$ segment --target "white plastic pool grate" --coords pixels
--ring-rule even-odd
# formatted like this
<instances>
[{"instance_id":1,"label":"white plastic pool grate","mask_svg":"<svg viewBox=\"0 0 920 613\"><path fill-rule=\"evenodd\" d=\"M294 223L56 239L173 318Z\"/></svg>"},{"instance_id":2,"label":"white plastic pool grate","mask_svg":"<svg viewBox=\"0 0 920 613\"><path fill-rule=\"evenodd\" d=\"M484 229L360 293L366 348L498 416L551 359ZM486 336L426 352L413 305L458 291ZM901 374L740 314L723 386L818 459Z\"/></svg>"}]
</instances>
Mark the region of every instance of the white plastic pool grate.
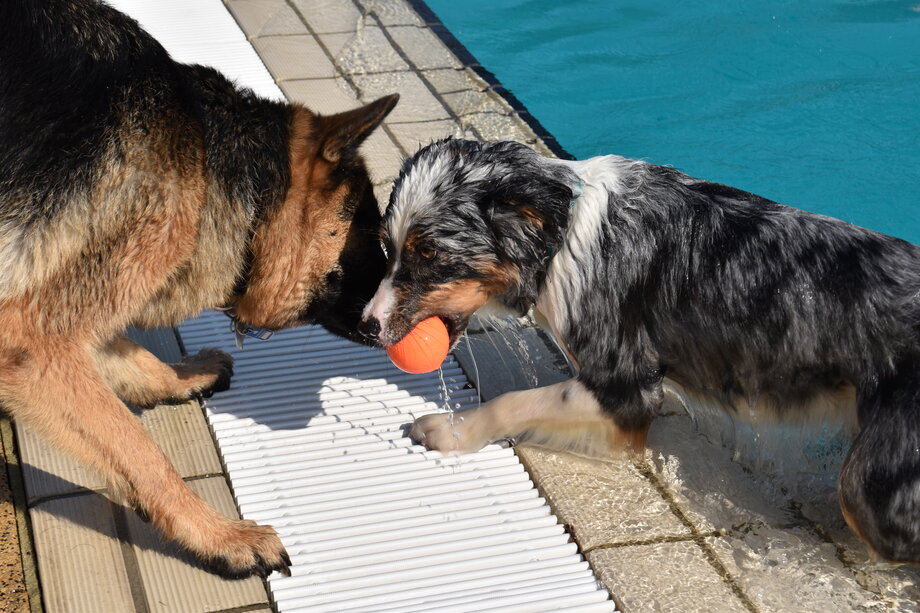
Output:
<instances>
[{"instance_id":1,"label":"white plastic pool grate","mask_svg":"<svg viewBox=\"0 0 920 613\"><path fill-rule=\"evenodd\" d=\"M233 388L206 402L206 410L242 516L276 527L294 562L290 579L274 574L268 582L277 611L396 612L611 612L615 607L528 478L512 450L495 445L461 458L446 458L410 443L403 430L414 418L443 406L439 375L405 375L392 366L383 352L359 347L313 326L283 331L267 342L249 341L244 351L238 351L224 315L210 312L179 327L187 351L215 346L236 356ZM137 18L178 60L212 65L264 96L281 99L281 92L220 0L108 0L113 5ZM451 356L442 370L452 406L467 408L476 402L476 394Z\"/></svg>"},{"instance_id":2,"label":"white plastic pool grate","mask_svg":"<svg viewBox=\"0 0 920 613\"><path fill-rule=\"evenodd\" d=\"M357 346L311 326L285 331L266 342L249 341L244 351L237 351L223 315L210 313L179 327L188 352L214 346L236 355L234 386L205 404L242 516L276 527L294 562L290 579L276 574L268 581L278 611L395 611L614 612L612 602L538 493L512 450L495 445L461 458L445 458L411 443L404 435L404 426L420 415L437 410L442 397L439 375L407 375L392 367L384 352ZM467 379L451 356L442 371L451 402L465 408L477 402L475 390L465 389Z\"/></svg>"}]
</instances>

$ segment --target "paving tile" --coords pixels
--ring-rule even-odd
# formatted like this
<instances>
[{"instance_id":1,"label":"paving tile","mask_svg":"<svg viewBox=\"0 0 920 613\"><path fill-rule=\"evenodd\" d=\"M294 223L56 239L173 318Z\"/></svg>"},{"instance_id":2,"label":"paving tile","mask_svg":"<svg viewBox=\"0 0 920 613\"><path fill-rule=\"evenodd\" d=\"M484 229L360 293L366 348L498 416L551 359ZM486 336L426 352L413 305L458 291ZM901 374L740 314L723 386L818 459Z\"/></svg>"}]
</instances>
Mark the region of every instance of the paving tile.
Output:
<instances>
[{"instance_id":1,"label":"paving tile","mask_svg":"<svg viewBox=\"0 0 920 613\"><path fill-rule=\"evenodd\" d=\"M327 47L341 69L345 74L357 74L400 71L408 71L409 67L389 41L379 27L368 25L354 33L321 35L320 38Z\"/></svg>"},{"instance_id":2,"label":"paving tile","mask_svg":"<svg viewBox=\"0 0 920 613\"><path fill-rule=\"evenodd\" d=\"M430 29L411 26L395 26L388 28L388 32L418 70L429 70L439 68L460 68L464 66Z\"/></svg>"},{"instance_id":3,"label":"paving tile","mask_svg":"<svg viewBox=\"0 0 920 613\"><path fill-rule=\"evenodd\" d=\"M364 158L373 184L392 183L398 175L403 162L402 154L397 146L383 130L378 129L369 136L361 146L360 150Z\"/></svg>"},{"instance_id":4,"label":"paving tile","mask_svg":"<svg viewBox=\"0 0 920 613\"><path fill-rule=\"evenodd\" d=\"M386 26L399 25L409 25L422 26L423 22L415 11L406 3L400 0L357 0L366 13L373 13L379 18L381 23Z\"/></svg>"},{"instance_id":5,"label":"paving tile","mask_svg":"<svg viewBox=\"0 0 920 613\"><path fill-rule=\"evenodd\" d=\"M468 90L459 92L442 94L442 98L457 115L462 117L474 113L488 113L509 114L511 110L507 103L502 100L492 93Z\"/></svg>"},{"instance_id":6,"label":"paving tile","mask_svg":"<svg viewBox=\"0 0 920 613\"><path fill-rule=\"evenodd\" d=\"M344 2L340 0L292 0L294 4L309 24L315 33L352 32L357 29L362 18L361 13L351 2Z\"/></svg>"},{"instance_id":7,"label":"paving tile","mask_svg":"<svg viewBox=\"0 0 920 613\"><path fill-rule=\"evenodd\" d=\"M749 610L708 561L700 547L693 542L684 541L600 549L590 552L586 556L599 578L613 594L619 608L626 613L636 613L674 611L705 611L709 613L738 613Z\"/></svg>"},{"instance_id":8,"label":"paving tile","mask_svg":"<svg viewBox=\"0 0 920 613\"><path fill-rule=\"evenodd\" d=\"M468 333L463 341L454 352L471 381L477 386L484 400L489 400L507 391L527 389L551 384L570 378L562 355L549 349L543 336L534 327L523 327L510 320L506 325L499 324L481 332Z\"/></svg>"},{"instance_id":9,"label":"paving tile","mask_svg":"<svg viewBox=\"0 0 920 613\"><path fill-rule=\"evenodd\" d=\"M434 120L449 119L450 115L442 103L435 98L417 74L408 72L398 72L381 74L357 75L353 77L355 84L361 91L362 100L368 101L395 92L400 93L401 98L399 103L387 119L388 123L409 123Z\"/></svg>"},{"instance_id":10,"label":"paving tile","mask_svg":"<svg viewBox=\"0 0 920 613\"><path fill-rule=\"evenodd\" d=\"M307 28L292 8L283 0L230 0L226 2L228 8L249 39L265 36L299 34L307 34Z\"/></svg>"},{"instance_id":11,"label":"paving tile","mask_svg":"<svg viewBox=\"0 0 920 613\"><path fill-rule=\"evenodd\" d=\"M389 197L392 190L392 185L389 183L382 183L373 187L375 196L379 205L381 213L385 212L387 206L389 201Z\"/></svg>"},{"instance_id":12,"label":"paving tile","mask_svg":"<svg viewBox=\"0 0 920 613\"><path fill-rule=\"evenodd\" d=\"M649 433L647 456L653 469L672 494L685 515L703 532L732 529L741 525L785 525L793 521L788 508L788 501L770 491L771 485L766 482L759 482L737 462L732 461L732 451L709 442L695 427L691 418L685 414L658 418L653 423Z\"/></svg>"},{"instance_id":13,"label":"paving tile","mask_svg":"<svg viewBox=\"0 0 920 613\"><path fill-rule=\"evenodd\" d=\"M312 36L291 35L293 36L269 36L255 39L251 42L276 81L280 82L292 79L331 78L335 76L335 68L322 48Z\"/></svg>"},{"instance_id":14,"label":"paving tile","mask_svg":"<svg viewBox=\"0 0 920 613\"><path fill-rule=\"evenodd\" d=\"M138 567L143 583L148 607L151 612L206 611L216 611L269 603L263 582L255 577L240 581L226 580L199 568L191 555L172 543L165 543L158 532L148 524L143 522L133 513L126 513L127 525ZM232 497L222 476L190 481L188 486L221 513L232 518L238 518Z\"/></svg>"},{"instance_id":15,"label":"paving tile","mask_svg":"<svg viewBox=\"0 0 920 613\"><path fill-rule=\"evenodd\" d=\"M7 467L7 460L11 469L17 460L13 455L8 456L4 447L5 432L9 425L5 418L0 417L0 478L0 609L5 613L27 613L29 609L29 580L32 578L24 567L20 544L19 531L17 498L14 494L11 482L16 479L17 471L13 471L14 477L10 479ZM28 536L22 546L29 552Z\"/></svg>"},{"instance_id":16,"label":"paving tile","mask_svg":"<svg viewBox=\"0 0 920 613\"><path fill-rule=\"evenodd\" d=\"M438 93L454 93L466 91L484 91L488 89L488 85L474 73L467 68L458 69L454 68L447 68L445 69L425 70L421 71L421 75L433 86Z\"/></svg>"},{"instance_id":17,"label":"paving tile","mask_svg":"<svg viewBox=\"0 0 920 613\"><path fill-rule=\"evenodd\" d=\"M765 610L802 611L831 610L873 610L882 598L899 610L916 610L920 597L920 574L917 570L869 563L865 548L847 528L840 514L833 485L810 481L809 491L790 491L782 480L746 468L736 460L737 451L710 442L687 415L676 414L656 419L650 431L648 457L655 473L672 494L684 514L703 532L720 531L725 537L708 539L721 560L758 605Z\"/></svg>"},{"instance_id":18,"label":"paving tile","mask_svg":"<svg viewBox=\"0 0 920 613\"><path fill-rule=\"evenodd\" d=\"M27 496L30 504L40 498L102 488L106 487L106 482L94 470L75 460L69 455L50 445L25 423L18 423L16 429ZM141 330L132 327L127 334L129 338L143 345L163 361L172 362L182 359L178 344L171 329ZM193 452L188 452L173 445L174 452L171 457L181 462L183 458L199 457ZM171 431L153 434L161 445L172 435ZM187 437L179 440L184 444L190 443L191 439ZM213 444L208 440L205 444L210 445L213 454ZM209 434L205 425L204 434Z\"/></svg>"},{"instance_id":19,"label":"paving tile","mask_svg":"<svg viewBox=\"0 0 920 613\"><path fill-rule=\"evenodd\" d=\"M281 88L288 100L301 104L320 114L329 115L358 107L361 103L343 79L311 79L309 80L291 80L280 83Z\"/></svg>"},{"instance_id":20,"label":"paving tile","mask_svg":"<svg viewBox=\"0 0 920 613\"><path fill-rule=\"evenodd\" d=\"M504 114L494 113L468 113L461 118L462 124L475 126L475 128L484 140L497 140L508 139L526 143L532 143L536 141L536 137L531 129L518 118Z\"/></svg>"},{"instance_id":21,"label":"paving tile","mask_svg":"<svg viewBox=\"0 0 920 613\"><path fill-rule=\"evenodd\" d=\"M43 603L48 613L97 613L101 611L135 611L133 600L112 513L112 505L109 500L98 494L93 493L45 501L31 509L32 530L42 588Z\"/></svg>"},{"instance_id":22,"label":"paving tile","mask_svg":"<svg viewBox=\"0 0 920 613\"><path fill-rule=\"evenodd\" d=\"M139 417L154 439L183 477L190 477L221 472L221 467L209 432L197 401L173 406L165 405L139 412ZM48 443L32 431L27 424L18 424L17 429L27 495L30 504L41 498L104 488L108 485L95 471Z\"/></svg>"},{"instance_id":23,"label":"paving tile","mask_svg":"<svg viewBox=\"0 0 920 613\"><path fill-rule=\"evenodd\" d=\"M343 53L352 41L356 40L356 36L354 32L346 32L344 33L321 34L316 36L326 48L337 64L341 64Z\"/></svg>"},{"instance_id":24,"label":"paving tile","mask_svg":"<svg viewBox=\"0 0 920 613\"><path fill-rule=\"evenodd\" d=\"M606 544L618 544L664 538L683 538L691 536L691 532L673 513L669 505L658 492L632 465L626 456L603 461L583 458L568 454L524 446L517 449L542 493L550 502L561 522L570 525L582 551Z\"/></svg>"},{"instance_id":25,"label":"paving tile","mask_svg":"<svg viewBox=\"0 0 920 613\"><path fill-rule=\"evenodd\" d=\"M140 419L164 453L183 478L222 473L222 468L212 438L201 408L197 401L175 405L162 405L141 412Z\"/></svg>"},{"instance_id":26,"label":"paving tile","mask_svg":"<svg viewBox=\"0 0 920 613\"><path fill-rule=\"evenodd\" d=\"M896 587L889 583L884 598L861 587L857 579L862 577L860 572L846 569L837 558L834 545L823 541L802 528L762 528L729 534L725 538L710 537L706 541L754 604L764 611L863 611L880 610L917 611L920 606L920 590L915 582L903 581Z\"/></svg>"},{"instance_id":27,"label":"paving tile","mask_svg":"<svg viewBox=\"0 0 920 613\"><path fill-rule=\"evenodd\" d=\"M802 502L799 511L802 517L810 521L813 528L834 544L836 557L844 562L848 571L862 587L897 605L895 608L905 611L920 611L920 568L913 566L903 566L881 563L874 563L870 558L867 546L859 540L844 522L837 503L836 491L832 489L822 495Z\"/></svg>"},{"instance_id":28,"label":"paving tile","mask_svg":"<svg viewBox=\"0 0 920 613\"><path fill-rule=\"evenodd\" d=\"M41 498L107 487L106 483L95 471L76 461L70 456L51 446L25 423L16 423L16 429L27 498L30 504Z\"/></svg>"},{"instance_id":29,"label":"paving tile","mask_svg":"<svg viewBox=\"0 0 920 613\"><path fill-rule=\"evenodd\" d=\"M540 154L547 157L557 157L556 153L548 147L542 139L536 136L536 140L532 142L528 140L528 144L536 150Z\"/></svg>"},{"instance_id":30,"label":"paving tile","mask_svg":"<svg viewBox=\"0 0 920 613\"><path fill-rule=\"evenodd\" d=\"M403 123L388 124L390 129L396 139L407 153L411 155L420 148L432 142L449 136L459 138L469 137L461 131L457 122L453 120L438 120L429 122Z\"/></svg>"}]
</instances>

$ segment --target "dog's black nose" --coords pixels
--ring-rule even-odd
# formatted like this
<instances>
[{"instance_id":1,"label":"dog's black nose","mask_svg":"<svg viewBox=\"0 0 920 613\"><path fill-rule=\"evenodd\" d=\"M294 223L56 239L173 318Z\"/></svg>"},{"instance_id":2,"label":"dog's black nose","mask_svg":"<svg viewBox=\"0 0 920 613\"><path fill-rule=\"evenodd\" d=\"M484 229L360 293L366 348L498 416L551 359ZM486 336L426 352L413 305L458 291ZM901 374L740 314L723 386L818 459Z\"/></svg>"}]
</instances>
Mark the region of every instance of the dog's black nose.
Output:
<instances>
[{"instance_id":1,"label":"dog's black nose","mask_svg":"<svg viewBox=\"0 0 920 613\"><path fill-rule=\"evenodd\" d=\"M381 328L379 320L374 316L369 319L361 321L358 325L358 330L366 339L377 341Z\"/></svg>"}]
</instances>

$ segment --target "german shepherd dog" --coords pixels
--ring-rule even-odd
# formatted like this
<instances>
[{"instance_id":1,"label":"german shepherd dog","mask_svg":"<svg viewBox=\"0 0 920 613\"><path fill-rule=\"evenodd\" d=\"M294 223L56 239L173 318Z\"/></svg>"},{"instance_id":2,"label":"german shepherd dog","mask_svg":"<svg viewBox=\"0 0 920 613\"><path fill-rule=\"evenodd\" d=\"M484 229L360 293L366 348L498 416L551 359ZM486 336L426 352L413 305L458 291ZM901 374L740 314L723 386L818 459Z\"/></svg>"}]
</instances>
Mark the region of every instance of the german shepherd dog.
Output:
<instances>
[{"instance_id":1,"label":"german shepherd dog","mask_svg":"<svg viewBox=\"0 0 920 613\"><path fill-rule=\"evenodd\" d=\"M455 343L475 310L492 300L522 315L534 307L578 368L575 379L540 389L508 393L453 420L437 414L417 419L410 434L431 448L449 452L471 452L496 439L510 437L566 446L644 447L647 432L662 403L665 375L700 398L714 401L738 417L803 419L809 411L823 407L822 417L852 415L855 436L839 477L839 498L846 521L878 554L891 561L920 562L920 247L840 221L790 208L730 187L695 179L669 168L614 156L571 162L545 158L519 143L446 140L431 144L407 161L394 187L382 226L389 271L364 314L361 331L381 346L395 343L423 318L440 315Z\"/></svg>"},{"instance_id":2,"label":"german shepherd dog","mask_svg":"<svg viewBox=\"0 0 920 613\"><path fill-rule=\"evenodd\" d=\"M191 491L120 398L137 406L184 399L227 387L232 359L212 349L168 366L121 335L127 326L169 326L210 307L230 308L239 324L274 329L314 322L355 341L361 310L385 273L385 260L376 237L381 215L358 146L397 103L393 95L358 109L324 118L300 106L261 99L207 67L179 64L133 20L96 0L4 0L0 5L0 257L0 404L15 420L25 422L54 444L97 469L168 537L182 544L213 569L231 578L287 570L291 562L273 528L222 517Z\"/></svg>"}]
</instances>

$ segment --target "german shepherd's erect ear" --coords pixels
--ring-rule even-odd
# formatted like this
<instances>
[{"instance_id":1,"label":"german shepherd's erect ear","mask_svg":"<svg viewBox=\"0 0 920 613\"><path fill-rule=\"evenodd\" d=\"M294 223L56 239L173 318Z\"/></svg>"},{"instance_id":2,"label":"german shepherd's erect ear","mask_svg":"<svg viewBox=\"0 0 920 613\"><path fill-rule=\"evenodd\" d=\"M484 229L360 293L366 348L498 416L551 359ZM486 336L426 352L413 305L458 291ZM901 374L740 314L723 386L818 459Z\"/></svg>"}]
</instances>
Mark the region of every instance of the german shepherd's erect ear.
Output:
<instances>
[{"instance_id":1,"label":"german shepherd's erect ear","mask_svg":"<svg viewBox=\"0 0 920 613\"><path fill-rule=\"evenodd\" d=\"M386 260L378 240L381 212L362 159L358 152L359 147L393 109L399 100L398 93L381 98L362 107L337 114L318 118L315 137L320 143L320 157L330 163L335 170L329 174L329 185L346 184L348 191L333 208L339 207L338 216L350 222L343 243L335 253L338 261L328 268L324 281L324 291L315 295L301 315L301 321L317 323L334 333L353 341L367 344L367 339L357 331L363 307L372 297L385 273Z\"/></svg>"},{"instance_id":2,"label":"german shepherd's erect ear","mask_svg":"<svg viewBox=\"0 0 920 613\"><path fill-rule=\"evenodd\" d=\"M387 115L392 111L399 99L399 94L392 94L377 100L359 108L329 116L318 117L317 139L321 144L321 156L330 163L336 164L345 159L353 158L357 153L358 147L380 124Z\"/></svg>"},{"instance_id":3,"label":"german shepherd's erect ear","mask_svg":"<svg viewBox=\"0 0 920 613\"><path fill-rule=\"evenodd\" d=\"M385 272L385 258L377 240L381 215L365 165L357 149L394 107L400 97L394 94L349 111L329 116L318 115L301 106L294 109L289 146L290 184L282 204L267 214L262 227L253 237L250 247L251 259L243 293L233 305L239 320L262 328L277 329L308 323L318 323L332 332L356 342L367 342L356 330L363 305L370 300Z\"/></svg>"}]
</instances>

